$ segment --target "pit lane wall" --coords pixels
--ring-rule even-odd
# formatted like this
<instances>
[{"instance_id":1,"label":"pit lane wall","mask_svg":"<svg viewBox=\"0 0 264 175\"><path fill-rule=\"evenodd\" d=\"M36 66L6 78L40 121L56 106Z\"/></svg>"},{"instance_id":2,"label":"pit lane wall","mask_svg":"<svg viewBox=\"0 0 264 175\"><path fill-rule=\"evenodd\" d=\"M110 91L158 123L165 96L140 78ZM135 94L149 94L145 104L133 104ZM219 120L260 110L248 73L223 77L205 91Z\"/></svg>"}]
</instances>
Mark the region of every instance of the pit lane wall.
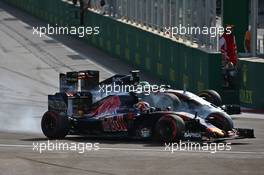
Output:
<instances>
[{"instance_id":1,"label":"pit lane wall","mask_svg":"<svg viewBox=\"0 0 264 175\"><path fill-rule=\"evenodd\" d=\"M95 35L87 36L83 39L88 43L111 55L132 65L139 69L143 70L153 76L157 77L167 84L169 84L176 88L182 89L184 88L195 93L204 89L214 89L224 95L224 103L239 103L238 90L230 91L230 93L224 92L221 86L222 84L221 67L221 55L217 53L210 53L200 50L161 36L159 35L117 20L89 11L85 12L85 26L100 26L100 35ZM24 10L33 15L52 24L60 26L79 26L79 19L77 19L79 8L60 0L1 0L7 2L12 5ZM252 103L245 103L251 107L259 107L264 108L263 105L255 104L261 100L256 100L252 98ZM240 91L240 96L243 97L243 88Z\"/></svg>"}]
</instances>

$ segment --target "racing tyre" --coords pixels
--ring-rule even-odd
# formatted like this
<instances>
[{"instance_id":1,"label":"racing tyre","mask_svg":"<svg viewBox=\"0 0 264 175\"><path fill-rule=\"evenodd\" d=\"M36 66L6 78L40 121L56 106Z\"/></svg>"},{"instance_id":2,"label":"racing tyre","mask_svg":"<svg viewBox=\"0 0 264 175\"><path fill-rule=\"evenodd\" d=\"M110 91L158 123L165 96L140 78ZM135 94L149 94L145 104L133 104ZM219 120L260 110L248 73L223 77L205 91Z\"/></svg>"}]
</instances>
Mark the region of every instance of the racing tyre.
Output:
<instances>
[{"instance_id":1,"label":"racing tyre","mask_svg":"<svg viewBox=\"0 0 264 175\"><path fill-rule=\"evenodd\" d=\"M207 121L218 128L226 132L229 131L231 131L234 127L234 126L233 122L231 118L225 114L219 113L213 113L211 114L207 117Z\"/></svg>"},{"instance_id":2,"label":"racing tyre","mask_svg":"<svg viewBox=\"0 0 264 175\"><path fill-rule=\"evenodd\" d=\"M222 101L221 97L216 91L212 90L205 90L200 92L199 91L198 96L203 98L207 101L219 107L222 105Z\"/></svg>"},{"instance_id":3,"label":"racing tyre","mask_svg":"<svg viewBox=\"0 0 264 175\"><path fill-rule=\"evenodd\" d=\"M77 0L72 0L72 2L75 6L77 4Z\"/></svg>"},{"instance_id":4,"label":"racing tyre","mask_svg":"<svg viewBox=\"0 0 264 175\"><path fill-rule=\"evenodd\" d=\"M48 110L43 116L41 122L41 127L44 134L47 138L52 139L63 139L68 134L69 130L69 122L67 117L59 115L53 112L49 112Z\"/></svg>"},{"instance_id":5,"label":"racing tyre","mask_svg":"<svg viewBox=\"0 0 264 175\"><path fill-rule=\"evenodd\" d=\"M183 137L185 129L185 124L184 122L179 116L175 115L167 115L162 117L161 117L158 121L156 125L155 132L155 136L156 140L163 142L167 142L166 143L178 141Z\"/></svg>"}]
</instances>

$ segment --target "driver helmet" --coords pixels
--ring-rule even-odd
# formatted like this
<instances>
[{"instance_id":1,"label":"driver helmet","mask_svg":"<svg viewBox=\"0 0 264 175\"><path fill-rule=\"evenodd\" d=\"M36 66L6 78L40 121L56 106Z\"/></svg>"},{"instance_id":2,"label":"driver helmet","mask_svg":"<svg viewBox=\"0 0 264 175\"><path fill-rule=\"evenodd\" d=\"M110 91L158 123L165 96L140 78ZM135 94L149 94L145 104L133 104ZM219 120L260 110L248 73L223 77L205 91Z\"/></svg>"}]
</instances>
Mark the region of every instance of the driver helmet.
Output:
<instances>
[{"instance_id":1,"label":"driver helmet","mask_svg":"<svg viewBox=\"0 0 264 175\"><path fill-rule=\"evenodd\" d=\"M135 105L136 108L142 112L145 112L149 110L150 108L150 107L149 103L148 103L144 101L141 101L136 104Z\"/></svg>"},{"instance_id":2,"label":"driver helmet","mask_svg":"<svg viewBox=\"0 0 264 175\"><path fill-rule=\"evenodd\" d=\"M138 87L142 87L143 89L141 90L145 91L143 90L148 91L149 91L149 90L151 86L149 82L145 81L141 81L140 83L139 81Z\"/></svg>"}]
</instances>

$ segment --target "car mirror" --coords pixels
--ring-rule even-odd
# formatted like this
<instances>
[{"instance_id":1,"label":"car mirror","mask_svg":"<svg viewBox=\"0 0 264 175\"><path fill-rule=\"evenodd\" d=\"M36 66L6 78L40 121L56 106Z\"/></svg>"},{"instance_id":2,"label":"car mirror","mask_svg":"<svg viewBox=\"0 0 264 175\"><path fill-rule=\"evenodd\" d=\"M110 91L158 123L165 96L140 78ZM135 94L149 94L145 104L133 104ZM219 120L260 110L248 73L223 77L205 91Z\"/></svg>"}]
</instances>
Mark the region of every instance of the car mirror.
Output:
<instances>
[{"instance_id":1,"label":"car mirror","mask_svg":"<svg viewBox=\"0 0 264 175\"><path fill-rule=\"evenodd\" d=\"M222 109L227 113L230 115L239 114L241 114L241 109L239 105L225 105L221 107L223 108Z\"/></svg>"}]
</instances>

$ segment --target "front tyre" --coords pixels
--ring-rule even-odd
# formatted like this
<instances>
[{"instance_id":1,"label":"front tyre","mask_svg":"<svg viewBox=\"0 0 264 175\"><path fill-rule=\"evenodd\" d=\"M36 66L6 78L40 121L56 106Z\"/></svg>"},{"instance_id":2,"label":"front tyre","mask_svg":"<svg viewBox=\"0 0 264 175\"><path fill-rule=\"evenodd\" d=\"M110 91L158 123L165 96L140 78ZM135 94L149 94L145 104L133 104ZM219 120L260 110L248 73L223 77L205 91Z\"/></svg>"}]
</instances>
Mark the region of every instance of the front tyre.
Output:
<instances>
[{"instance_id":1,"label":"front tyre","mask_svg":"<svg viewBox=\"0 0 264 175\"><path fill-rule=\"evenodd\" d=\"M63 116L60 115L53 112L49 112L48 110L43 116L41 122L41 126L43 133L47 138L52 139L63 139L68 134L69 130L69 122L67 117Z\"/></svg>"},{"instance_id":2,"label":"front tyre","mask_svg":"<svg viewBox=\"0 0 264 175\"><path fill-rule=\"evenodd\" d=\"M230 131L234 128L234 124L231 118L227 115L223 113L211 113L207 118L206 120L213 125L222 130L226 132Z\"/></svg>"},{"instance_id":3,"label":"front tyre","mask_svg":"<svg viewBox=\"0 0 264 175\"><path fill-rule=\"evenodd\" d=\"M216 91L212 90L206 90L202 91L197 94L198 96L203 98L207 101L219 107L222 105L222 99L220 95Z\"/></svg>"},{"instance_id":4,"label":"front tyre","mask_svg":"<svg viewBox=\"0 0 264 175\"><path fill-rule=\"evenodd\" d=\"M185 129L185 124L184 122L179 116L175 115L165 115L159 119L156 125L155 132L156 138L158 141L165 142L172 142L179 141L183 137Z\"/></svg>"}]
</instances>

